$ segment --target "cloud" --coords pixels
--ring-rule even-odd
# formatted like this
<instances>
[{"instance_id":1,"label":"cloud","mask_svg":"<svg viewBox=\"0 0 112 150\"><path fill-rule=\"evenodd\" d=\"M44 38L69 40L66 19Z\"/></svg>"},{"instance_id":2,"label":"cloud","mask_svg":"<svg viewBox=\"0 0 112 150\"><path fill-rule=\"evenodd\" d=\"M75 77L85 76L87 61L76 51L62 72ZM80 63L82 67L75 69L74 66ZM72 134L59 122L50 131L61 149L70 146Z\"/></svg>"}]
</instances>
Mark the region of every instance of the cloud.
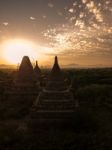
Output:
<instances>
[{"instance_id":1,"label":"cloud","mask_svg":"<svg viewBox=\"0 0 112 150\"><path fill-rule=\"evenodd\" d=\"M104 2L108 5L109 3L110 5L110 1L109 1Z\"/></svg>"},{"instance_id":2,"label":"cloud","mask_svg":"<svg viewBox=\"0 0 112 150\"><path fill-rule=\"evenodd\" d=\"M53 8L54 6L54 4L50 3L48 3L48 7Z\"/></svg>"},{"instance_id":3,"label":"cloud","mask_svg":"<svg viewBox=\"0 0 112 150\"><path fill-rule=\"evenodd\" d=\"M71 13L75 12L74 11L73 7L72 9L71 7L68 11Z\"/></svg>"},{"instance_id":4,"label":"cloud","mask_svg":"<svg viewBox=\"0 0 112 150\"><path fill-rule=\"evenodd\" d=\"M100 9L98 9L94 2L95 1L91 1L88 3L86 3L86 7L88 8L89 12L94 14L95 17L98 22L103 22L103 17L100 11Z\"/></svg>"},{"instance_id":5,"label":"cloud","mask_svg":"<svg viewBox=\"0 0 112 150\"><path fill-rule=\"evenodd\" d=\"M84 17L84 13L82 12L80 12L80 16L79 14L80 18L82 18Z\"/></svg>"},{"instance_id":6,"label":"cloud","mask_svg":"<svg viewBox=\"0 0 112 150\"><path fill-rule=\"evenodd\" d=\"M59 11L57 12L59 16L63 16L63 13Z\"/></svg>"},{"instance_id":7,"label":"cloud","mask_svg":"<svg viewBox=\"0 0 112 150\"><path fill-rule=\"evenodd\" d=\"M110 47L112 47L111 42L110 42L112 39L112 34L110 26L107 27L103 26L100 27L100 31L98 28L91 27L86 27L83 22L82 22L79 20L77 20L75 26L72 26L66 25L62 27L62 26L52 29L50 29L46 32L45 37L47 37L49 40L50 45L49 46L53 47L54 51L54 53L59 53L57 54L64 53L68 53L73 54L73 52L75 56L82 55L86 55L89 53L99 53L101 54L105 52L108 53L110 52ZM108 33L108 29L110 33ZM76 27L78 26L79 28ZM109 35L109 34L110 34L110 38Z\"/></svg>"},{"instance_id":8,"label":"cloud","mask_svg":"<svg viewBox=\"0 0 112 150\"><path fill-rule=\"evenodd\" d=\"M75 26L77 26L81 29L85 27L83 26L85 26L83 21L81 20L76 20Z\"/></svg>"},{"instance_id":9,"label":"cloud","mask_svg":"<svg viewBox=\"0 0 112 150\"><path fill-rule=\"evenodd\" d=\"M31 19L29 20L36 20L36 18L32 16L28 17Z\"/></svg>"},{"instance_id":10,"label":"cloud","mask_svg":"<svg viewBox=\"0 0 112 150\"><path fill-rule=\"evenodd\" d=\"M87 1L88 0L82 0L82 2L84 5Z\"/></svg>"},{"instance_id":11,"label":"cloud","mask_svg":"<svg viewBox=\"0 0 112 150\"><path fill-rule=\"evenodd\" d=\"M3 22L4 27L5 26L8 26L10 24L7 22Z\"/></svg>"},{"instance_id":12,"label":"cloud","mask_svg":"<svg viewBox=\"0 0 112 150\"><path fill-rule=\"evenodd\" d=\"M75 2L74 1L73 6L77 6L77 2Z\"/></svg>"},{"instance_id":13,"label":"cloud","mask_svg":"<svg viewBox=\"0 0 112 150\"><path fill-rule=\"evenodd\" d=\"M42 16L44 20L45 19L48 17L45 15Z\"/></svg>"}]
</instances>

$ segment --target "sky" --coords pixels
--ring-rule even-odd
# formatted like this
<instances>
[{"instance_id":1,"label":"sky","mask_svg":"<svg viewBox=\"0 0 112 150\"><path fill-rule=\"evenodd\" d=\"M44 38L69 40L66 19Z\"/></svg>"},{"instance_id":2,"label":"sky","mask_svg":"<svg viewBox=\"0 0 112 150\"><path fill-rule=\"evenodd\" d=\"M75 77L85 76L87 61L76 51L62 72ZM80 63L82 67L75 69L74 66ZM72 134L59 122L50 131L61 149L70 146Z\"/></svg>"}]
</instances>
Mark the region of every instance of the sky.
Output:
<instances>
[{"instance_id":1,"label":"sky","mask_svg":"<svg viewBox=\"0 0 112 150\"><path fill-rule=\"evenodd\" d=\"M6 56L7 51L6 46L7 48L7 42L12 40L12 46L18 39L21 41L27 41L28 45L27 46L33 43L31 48L33 52L31 58L32 60L37 58L40 61L41 65L46 65L51 63L55 55L58 55L61 64L70 66L74 65L97 66L112 66L112 60L111 62L112 56L112 0L0 0L0 63L8 63ZM15 54L10 49L10 56L13 60ZM22 54L22 46L20 46L18 51ZM11 44L10 41L9 48Z\"/></svg>"}]
</instances>

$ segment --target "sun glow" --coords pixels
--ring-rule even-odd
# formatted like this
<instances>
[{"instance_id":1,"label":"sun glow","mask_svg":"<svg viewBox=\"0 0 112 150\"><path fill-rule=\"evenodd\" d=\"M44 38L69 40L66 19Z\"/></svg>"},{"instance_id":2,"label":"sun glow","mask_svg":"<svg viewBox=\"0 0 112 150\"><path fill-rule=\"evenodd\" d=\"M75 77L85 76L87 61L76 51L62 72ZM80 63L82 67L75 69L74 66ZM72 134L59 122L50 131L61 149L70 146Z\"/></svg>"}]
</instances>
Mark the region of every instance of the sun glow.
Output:
<instances>
[{"instance_id":1,"label":"sun glow","mask_svg":"<svg viewBox=\"0 0 112 150\"><path fill-rule=\"evenodd\" d=\"M12 64L16 64L19 63L24 55L26 56L26 55L30 57L32 59L37 59L37 55L36 50L37 50L35 44L34 44L31 42L25 40L21 40L17 39L15 40L10 40L4 43L3 46L3 54L6 61ZM39 58L39 53L38 56Z\"/></svg>"}]
</instances>

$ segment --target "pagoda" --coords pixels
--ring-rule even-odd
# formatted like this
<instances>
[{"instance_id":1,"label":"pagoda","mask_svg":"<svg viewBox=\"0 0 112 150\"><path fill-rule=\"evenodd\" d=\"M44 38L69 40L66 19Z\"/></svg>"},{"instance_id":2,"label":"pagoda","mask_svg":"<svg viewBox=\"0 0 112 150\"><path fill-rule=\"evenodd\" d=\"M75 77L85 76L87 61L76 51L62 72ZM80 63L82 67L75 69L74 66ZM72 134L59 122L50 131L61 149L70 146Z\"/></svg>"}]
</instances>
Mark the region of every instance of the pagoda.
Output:
<instances>
[{"instance_id":1,"label":"pagoda","mask_svg":"<svg viewBox=\"0 0 112 150\"><path fill-rule=\"evenodd\" d=\"M19 69L18 69L16 77L14 81L14 86L12 91L13 95L14 98L17 99L32 99L38 95L38 88L36 84L36 80L34 72L33 67L28 56L24 56L21 62Z\"/></svg>"},{"instance_id":2,"label":"pagoda","mask_svg":"<svg viewBox=\"0 0 112 150\"><path fill-rule=\"evenodd\" d=\"M24 56L21 63L18 71L17 76L15 80L15 85L18 86L25 86L33 84L35 81L33 67L28 56Z\"/></svg>"},{"instance_id":3,"label":"pagoda","mask_svg":"<svg viewBox=\"0 0 112 150\"><path fill-rule=\"evenodd\" d=\"M32 110L34 119L35 117L41 120L49 119L53 120L54 119L66 119L68 118L74 113L75 109L75 104L74 99L69 86L66 83L66 79L63 73L60 68L59 64L58 63L58 59L56 55L55 57L54 64L52 69L48 78L46 87L42 90L37 98L36 102L34 104Z\"/></svg>"},{"instance_id":4,"label":"pagoda","mask_svg":"<svg viewBox=\"0 0 112 150\"><path fill-rule=\"evenodd\" d=\"M39 68L38 61L36 61L36 64L34 68L34 72L37 73L38 76L41 75L41 69Z\"/></svg>"},{"instance_id":5,"label":"pagoda","mask_svg":"<svg viewBox=\"0 0 112 150\"><path fill-rule=\"evenodd\" d=\"M41 79L41 69L39 68L38 61L36 61L36 64L34 68L34 73L37 81Z\"/></svg>"}]
</instances>

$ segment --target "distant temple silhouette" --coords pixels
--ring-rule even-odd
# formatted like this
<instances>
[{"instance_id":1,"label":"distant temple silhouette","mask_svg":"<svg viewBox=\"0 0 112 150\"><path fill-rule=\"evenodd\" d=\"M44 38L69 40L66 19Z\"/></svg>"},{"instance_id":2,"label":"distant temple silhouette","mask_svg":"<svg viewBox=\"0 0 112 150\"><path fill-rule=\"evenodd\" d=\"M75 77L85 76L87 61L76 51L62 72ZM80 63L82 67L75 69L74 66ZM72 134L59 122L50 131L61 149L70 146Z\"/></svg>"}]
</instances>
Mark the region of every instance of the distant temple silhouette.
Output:
<instances>
[{"instance_id":1,"label":"distant temple silhouette","mask_svg":"<svg viewBox=\"0 0 112 150\"><path fill-rule=\"evenodd\" d=\"M66 89L67 87L66 88L66 83L64 81L65 79L63 74L60 68L58 63L58 59L56 55L55 58L55 59L53 67L49 76L46 88L46 90L48 90L52 91L50 90L54 91L52 90L56 91L60 91L61 89L61 91Z\"/></svg>"},{"instance_id":2,"label":"distant temple silhouette","mask_svg":"<svg viewBox=\"0 0 112 150\"><path fill-rule=\"evenodd\" d=\"M20 99L24 101L25 100L29 100L33 101L34 97L35 99L38 94L39 90L39 88L37 84L36 76L34 72L33 67L28 56L24 56L22 60L18 70L17 73L16 77L14 81L14 85L12 89L12 95L13 99L18 100Z\"/></svg>"},{"instance_id":3,"label":"distant temple silhouette","mask_svg":"<svg viewBox=\"0 0 112 150\"><path fill-rule=\"evenodd\" d=\"M41 77L41 70L38 65L38 61L36 61L36 64L34 68L34 72L37 82Z\"/></svg>"},{"instance_id":4,"label":"distant temple silhouette","mask_svg":"<svg viewBox=\"0 0 112 150\"><path fill-rule=\"evenodd\" d=\"M17 75L15 82L16 86L18 85L19 86L24 86L33 85L36 79L34 74L33 67L28 56L24 56L20 65Z\"/></svg>"},{"instance_id":5,"label":"distant temple silhouette","mask_svg":"<svg viewBox=\"0 0 112 150\"><path fill-rule=\"evenodd\" d=\"M49 120L58 119L66 119L70 117L74 113L75 109L75 103L72 92L71 91L71 86L67 84L65 75L64 74L60 68L59 64L58 63L58 59L56 55L55 57L54 64L50 73L48 77L47 76L46 85L41 87L40 88L40 84L38 84L40 81L42 74L41 70L38 65L38 63L36 60L36 64L34 68L33 67L28 56L24 56L17 72L16 78L15 78L13 87L11 91L11 99L15 101L21 102L21 104L23 103L30 107L30 118L40 120L46 120L51 119Z\"/></svg>"},{"instance_id":6,"label":"distant temple silhouette","mask_svg":"<svg viewBox=\"0 0 112 150\"><path fill-rule=\"evenodd\" d=\"M67 86L64 75L61 70L58 63L58 59L56 55L53 67L49 76L48 79L46 87L42 90L38 96L36 101L33 106L33 115L34 119L35 117L39 119L67 119L65 118L70 117L71 114L74 113L75 108L75 104L74 99L69 87Z\"/></svg>"}]
</instances>

